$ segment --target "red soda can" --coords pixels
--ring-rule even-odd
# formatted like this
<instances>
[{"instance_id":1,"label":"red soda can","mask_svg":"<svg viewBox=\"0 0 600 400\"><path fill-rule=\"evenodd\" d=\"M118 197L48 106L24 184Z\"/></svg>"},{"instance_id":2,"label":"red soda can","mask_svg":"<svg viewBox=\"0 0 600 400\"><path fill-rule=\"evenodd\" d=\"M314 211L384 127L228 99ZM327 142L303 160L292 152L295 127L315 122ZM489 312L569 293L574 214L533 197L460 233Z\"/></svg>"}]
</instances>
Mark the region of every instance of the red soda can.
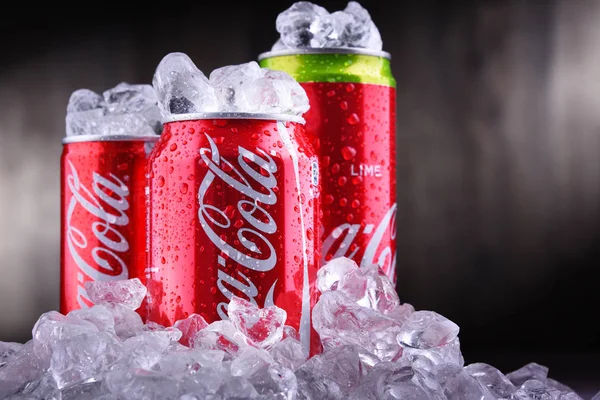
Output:
<instances>
[{"instance_id":1,"label":"red soda can","mask_svg":"<svg viewBox=\"0 0 600 400\"><path fill-rule=\"evenodd\" d=\"M165 123L163 132L149 160L149 205L148 320L169 325L194 313L201 314L208 322L227 318L228 301L233 295L243 298L261 307L276 305L287 311L287 324L297 329L304 347L316 349L320 346L311 327L311 310L316 300L315 278L319 257L317 236L314 232L318 211L319 182L317 157L306 139L301 119L280 115L237 113L205 113L199 114L175 115L176 119Z\"/></svg>"},{"instance_id":2,"label":"red soda can","mask_svg":"<svg viewBox=\"0 0 600 400\"><path fill-rule=\"evenodd\" d=\"M114 136L83 135L66 137L63 141L64 146L61 158L61 268L60 311L65 314L72 310L89 307L93 305L86 292L85 282L100 280L106 281L139 277L143 282L146 259L146 215L145 192L147 182L145 171L148 155L158 136Z\"/></svg>"},{"instance_id":3,"label":"red soda can","mask_svg":"<svg viewBox=\"0 0 600 400\"><path fill-rule=\"evenodd\" d=\"M259 56L261 67L284 71L296 79L306 91L310 102L310 110L305 114L307 134L319 157L322 183L321 205L322 263L334 258L343 256L353 259L360 266L378 264L391 279L395 282L396 254L396 191L395 168L395 112L396 84L391 72L389 53L355 48L313 49L287 50L264 53Z\"/></svg>"}]
</instances>

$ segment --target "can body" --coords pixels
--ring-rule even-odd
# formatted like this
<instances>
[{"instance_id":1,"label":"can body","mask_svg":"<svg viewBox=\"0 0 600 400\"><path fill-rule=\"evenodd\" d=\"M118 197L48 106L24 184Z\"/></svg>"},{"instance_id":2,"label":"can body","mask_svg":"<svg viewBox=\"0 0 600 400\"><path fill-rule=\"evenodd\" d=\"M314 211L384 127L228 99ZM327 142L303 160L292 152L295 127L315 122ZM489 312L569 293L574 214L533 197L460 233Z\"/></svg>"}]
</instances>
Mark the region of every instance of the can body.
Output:
<instances>
[{"instance_id":1,"label":"can body","mask_svg":"<svg viewBox=\"0 0 600 400\"><path fill-rule=\"evenodd\" d=\"M63 314L75 309L88 307L94 305L88 297L84 286L86 281L126 279L136 277L143 278L146 259L146 240L145 171L148 153L157 137L141 138L104 138L92 136L69 138L65 141L61 161L61 274L60 309Z\"/></svg>"},{"instance_id":2,"label":"can body","mask_svg":"<svg viewBox=\"0 0 600 400\"><path fill-rule=\"evenodd\" d=\"M298 80L307 93L310 101L310 110L305 114L307 134L315 148L320 160L322 183L322 217L321 221L322 263L341 256L352 258L360 265L379 264L391 280L395 282L396 254L396 237L395 108L396 94L395 81L391 74L389 59L384 55L359 54L350 51L346 53L287 54L268 53L261 56L260 63L262 67L285 71Z\"/></svg>"},{"instance_id":3,"label":"can body","mask_svg":"<svg viewBox=\"0 0 600 400\"><path fill-rule=\"evenodd\" d=\"M313 150L306 140L302 124L272 120L215 118L167 122L149 161L149 206L148 319L167 326L196 312L210 322L227 318L227 304L234 294L262 307L276 305L287 311L287 324L298 329L304 345L309 346L314 333L311 329L310 311L316 300L314 285L319 254L315 223L318 211L318 162ZM313 352L318 343L312 339Z\"/></svg>"}]
</instances>

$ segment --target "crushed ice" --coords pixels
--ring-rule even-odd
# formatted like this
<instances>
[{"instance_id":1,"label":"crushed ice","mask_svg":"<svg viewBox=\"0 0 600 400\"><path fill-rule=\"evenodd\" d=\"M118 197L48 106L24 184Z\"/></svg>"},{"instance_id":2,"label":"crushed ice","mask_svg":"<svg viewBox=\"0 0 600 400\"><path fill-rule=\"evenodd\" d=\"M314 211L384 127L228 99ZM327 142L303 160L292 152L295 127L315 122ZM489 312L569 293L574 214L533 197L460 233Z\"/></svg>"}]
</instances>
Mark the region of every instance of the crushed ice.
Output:
<instances>
[{"instance_id":1,"label":"crushed ice","mask_svg":"<svg viewBox=\"0 0 600 400\"><path fill-rule=\"evenodd\" d=\"M85 287L95 306L63 315L53 311L43 314L33 328L33 339L24 344L0 342L0 399L108 400L167 399L179 400L222 399L249 399L312 400L328 399L377 400L404 399L457 400L528 399L573 400L582 399L566 386L548 377L548 368L532 363L505 375L491 365L477 362L464 367L458 339L459 326L433 311L416 311L408 304L401 304L391 283L378 267L360 269L351 260L340 258L332 261L319 271L317 285L322 294L313 312L313 324L322 341L324 352L308 359L294 329L285 325L286 311L274 306L263 309L235 296L229 304L230 320L207 323L201 315L193 314L169 327L151 323L143 324L136 311L146 294L146 289L138 279L90 283Z\"/></svg>"},{"instance_id":2,"label":"crushed ice","mask_svg":"<svg viewBox=\"0 0 600 400\"><path fill-rule=\"evenodd\" d=\"M273 113L300 116L309 109L309 103L305 91L291 76L284 72L260 68L256 62L227 66L213 70L208 79L185 53L170 53L165 56L157 67L153 80L153 86L158 94L160 108L165 118L178 114L219 112L242 113Z\"/></svg>"},{"instance_id":3,"label":"crushed ice","mask_svg":"<svg viewBox=\"0 0 600 400\"><path fill-rule=\"evenodd\" d=\"M93 135L102 135L106 136L119 135L148 136L154 135L161 130L161 117L156 93L151 85L136 85L121 83L113 88L106 91L101 95L87 89L80 89L72 93L68 103L66 119L66 136Z\"/></svg>"},{"instance_id":4,"label":"crushed ice","mask_svg":"<svg viewBox=\"0 0 600 400\"><path fill-rule=\"evenodd\" d=\"M350 1L344 10L330 13L324 8L308 1L299 1L277 16L276 25L277 30L280 34L280 38L271 49L275 51L290 49L315 48L364 48L378 51L382 50L382 40L378 29L372 20L370 14L358 2Z\"/></svg>"}]
</instances>

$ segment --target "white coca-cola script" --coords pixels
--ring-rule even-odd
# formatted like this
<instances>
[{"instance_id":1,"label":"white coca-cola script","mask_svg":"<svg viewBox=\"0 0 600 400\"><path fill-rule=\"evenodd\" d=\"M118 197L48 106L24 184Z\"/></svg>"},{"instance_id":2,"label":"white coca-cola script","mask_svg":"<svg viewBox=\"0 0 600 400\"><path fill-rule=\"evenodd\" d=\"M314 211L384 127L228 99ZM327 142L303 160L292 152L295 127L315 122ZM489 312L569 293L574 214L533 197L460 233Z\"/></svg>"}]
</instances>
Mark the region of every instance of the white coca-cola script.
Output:
<instances>
[{"instance_id":1,"label":"white coca-cola script","mask_svg":"<svg viewBox=\"0 0 600 400\"><path fill-rule=\"evenodd\" d=\"M396 261L396 250L389 245L389 239L395 239L396 233L396 204L393 204L389 211L383 217L377 228L372 224L365 225L362 234L367 235L372 235L363 253L362 259L358 260L355 258L361 247L352 245L361 233L361 224L353 224L345 223L333 229L323 241L322 250L323 258L330 253L335 242L342 237L338 247L332 255L333 258L342 257L347 257L353 259L362 267L373 264L379 265L384 271L388 271L389 278L393 281L394 277ZM384 245L382 250L378 253L377 250ZM322 264L326 261L322 259Z\"/></svg>"},{"instance_id":2,"label":"white coca-cola script","mask_svg":"<svg viewBox=\"0 0 600 400\"><path fill-rule=\"evenodd\" d=\"M266 152L259 148L254 153L238 145L237 167L220 155L218 147L209 135L205 135L210 147L199 149L201 158L209 170L200 184L198 192L199 209L198 216L202 229L215 246L230 259L242 266L254 271L263 272L272 270L277 262L277 255L274 246L268 237L278 232L276 222L263 205L275 205L278 197L273 189L278 183L275 174L278 168L275 162ZM222 181L230 187L253 201L240 199L237 204L237 210L252 228L238 228L236 236L243 249L239 249L222 239L219 230L230 230L234 226L224 210L210 204L206 197L216 178ZM220 291L228 300L217 304L217 313L221 319L227 319L227 302L234 294L229 287L234 288L245 295L250 302L257 304L255 297L258 295L258 289L252 280L239 270L235 271L235 277L225 272L226 260L219 255L216 260L219 267L217 285ZM271 286L265 298L264 307L273 305L273 298L276 280ZM247 177L260 184L261 188L256 190ZM228 173L222 169L223 164L227 166ZM257 169L265 171L266 175L259 173ZM235 293L238 297L241 293Z\"/></svg>"},{"instance_id":3,"label":"white coca-cola script","mask_svg":"<svg viewBox=\"0 0 600 400\"><path fill-rule=\"evenodd\" d=\"M83 308L87 307L92 304L84 287L85 277L92 280L119 280L128 278L128 267L119 253L125 253L129 248L129 244L126 238L117 228L127 226L129 222L129 218L126 212L130 206L127 198L130 192L124 182L111 173L107 178L94 172L91 190L82 185L77 171L72 163L68 161L70 171L67 177L67 183L71 196L69 200L66 216L66 238L70 256L78 267L77 275L78 285L78 304ZM88 226L76 226L76 222L91 221L80 217L74 223L73 216L78 206L82 208L96 219ZM91 242L95 246L88 246L89 242L85 232L91 231L96 239Z\"/></svg>"}]
</instances>

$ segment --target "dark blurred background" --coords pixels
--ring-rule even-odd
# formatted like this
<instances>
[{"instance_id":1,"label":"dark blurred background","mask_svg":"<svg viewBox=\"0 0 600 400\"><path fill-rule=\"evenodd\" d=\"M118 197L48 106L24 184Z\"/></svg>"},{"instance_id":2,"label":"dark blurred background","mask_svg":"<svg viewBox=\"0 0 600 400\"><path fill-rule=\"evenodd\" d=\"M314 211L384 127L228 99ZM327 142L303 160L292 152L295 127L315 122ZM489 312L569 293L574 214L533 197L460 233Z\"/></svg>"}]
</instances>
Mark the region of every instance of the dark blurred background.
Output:
<instances>
[{"instance_id":1,"label":"dark blurred background","mask_svg":"<svg viewBox=\"0 0 600 400\"><path fill-rule=\"evenodd\" d=\"M597 271L600 261L600 0L508 0L452 1L416 0L412 1L362 2L380 29L398 84L398 196L399 212L398 293L418 309L433 309L458 323L466 362L485 361L507 372L533 360L550 367L550 376L569 384L588 397L600 389L600 282ZM66 105L71 91L84 87L100 92L121 82L150 83L155 67L164 55L175 50L187 53L206 74L216 67L250 61L276 41L275 17L293 2L266 0L245 3L185 1L149 5L90 3L74 9L54 3L34 7L25 2L10 3L16 10L1 13L0 24L0 340L26 341L39 314L58 307L59 263L59 163ZM344 8L345 2L325 1L320 3L331 11Z\"/></svg>"}]
</instances>

